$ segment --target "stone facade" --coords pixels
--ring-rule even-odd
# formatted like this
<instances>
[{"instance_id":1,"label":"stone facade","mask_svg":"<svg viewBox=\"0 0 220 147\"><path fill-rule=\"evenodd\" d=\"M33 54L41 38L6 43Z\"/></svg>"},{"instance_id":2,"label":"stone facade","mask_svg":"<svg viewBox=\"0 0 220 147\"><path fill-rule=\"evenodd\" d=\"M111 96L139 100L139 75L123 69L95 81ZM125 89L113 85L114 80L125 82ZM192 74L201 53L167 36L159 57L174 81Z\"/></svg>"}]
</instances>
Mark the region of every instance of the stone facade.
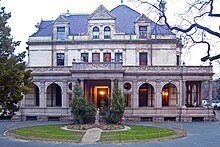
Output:
<instances>
[{"instance_id":1,"label":"stone facade","mask_svg":"<svg viewBox=\"0 0 220 147\"><path fill-rule=\"evenodd\" d=\"M42 121L44 120L57 119L63 120L72 119L70 109L75 81L79 81L80 85L83 90L86 101L93 101L99 108L101 100L105 100L109 105L115 79L117 79L120 87L124 95L126 108L124 116L128 120L140 120L163 121L167 120L184 121L193 121L193 119L201 119L205 121L213 120L214 117L211 106L206 108L202 106L202 91L201 82L212 80L212 66L189 66L181 65L181 59L182 45L180 40L164 26L155 23L145 16L124 5L120 5L109 12L105 7L101 5L90 15L68 15L62 14L54 21L42 21L38 27L38 31L31 36L28 41L29 61L28 67L32 70L34 84L29 92L21 102L21 109L17 116L21 116L22 119L34 119ZM210 103L211 101L211 83L210 85Z\"/></svg>"}]
</instances>

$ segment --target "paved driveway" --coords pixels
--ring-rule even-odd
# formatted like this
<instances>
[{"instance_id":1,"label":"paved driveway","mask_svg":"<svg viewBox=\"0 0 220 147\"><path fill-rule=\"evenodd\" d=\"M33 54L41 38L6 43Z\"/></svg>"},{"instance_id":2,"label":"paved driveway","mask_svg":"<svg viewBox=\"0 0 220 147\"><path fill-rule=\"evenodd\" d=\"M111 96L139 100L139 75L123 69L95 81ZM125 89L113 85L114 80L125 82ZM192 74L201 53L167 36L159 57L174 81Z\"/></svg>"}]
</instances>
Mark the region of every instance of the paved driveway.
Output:
<instances>
[{"instance_id":1,"label":"paved driveway","mask_svg":"<svg viewBox=\"0 0 220 147\"><path fill-rule=\"evenodd\" d=\"M62 143L43 142L33 141L27 141L15 139L8 137L3 134L5 130L12 128L20 127L24 126L33 125L47 124L52 123L64 123L62 122L9 122L0 122L0 147L64 147L83 146L88 147L93 146L91 147L102 146L110 147L114 146L119 147L117 146L130 147L136 146L141 147L175 147L219 147L220 145L220 123L219 121L217 122L204 122L182 123L178 123L174 124L170 123L150 123L150 124L154 125L170 127L179 127L181 124L183 127L188 133L187 137L179 139L167 141L159 142L134 143L132 145L131 143L125 144L94 144L90 145L86 144ZM137 125L137 123L145 125L149 123L143 122L136 122ZM220 121L220 113L216 113L217 117Z\"/></svg>"}]
</instances>

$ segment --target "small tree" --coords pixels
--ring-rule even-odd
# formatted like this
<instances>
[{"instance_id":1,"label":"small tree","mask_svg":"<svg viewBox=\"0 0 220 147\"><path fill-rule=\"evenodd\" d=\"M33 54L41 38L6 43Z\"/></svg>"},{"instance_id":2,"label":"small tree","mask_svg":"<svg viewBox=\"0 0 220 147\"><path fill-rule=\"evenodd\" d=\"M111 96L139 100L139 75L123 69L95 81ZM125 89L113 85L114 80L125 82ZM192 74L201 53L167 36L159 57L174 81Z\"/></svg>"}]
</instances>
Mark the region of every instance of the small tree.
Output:
<instances>
[{"instance_id":1,"label":"small tree","mask_svg":"<svg viewBox=\"0 0 220 147\"><path fill-rule=\"evenodd\" d=\"M74 86L74 96L72 100L72 112L74 116L75 121L78 123L83 123L83 119L85 111L86 103L85 99L86 98L82 97L81 89L80 89L78 81L77 81Z\"/></svg>"},{"instance_id":2,"label":"small tree","mask_svg":"<svg viewBox=\"0 0 220 147\"><path fill-rule=\"evenodd\" d=\"M74 86L74 96L72 102L72 112L74 116L75 121L78 123L86 123L90 121L91 121L92 117L94 117L95 107L95 105L91 102L90 101L87 105L86 102L85 97L82 96L82 92L79 86L79 84L77 81Z\"/></svg>"},{"instance_id":3,"label":"small tree","mask_svg":"<svg viewBox=\"0 0 220 147\"><path fill-rule=\"evenodd\" d=\"M119 88L117 79L116 81L115 79L113 92L111 100L111 104L109 112L109 118L108 116L109 120L107 120L111 123L112 123L116 124L120 122L124 113L125 107L124 103L124 99L122 95L121 90Z\"/></svg>"}]
</instances>

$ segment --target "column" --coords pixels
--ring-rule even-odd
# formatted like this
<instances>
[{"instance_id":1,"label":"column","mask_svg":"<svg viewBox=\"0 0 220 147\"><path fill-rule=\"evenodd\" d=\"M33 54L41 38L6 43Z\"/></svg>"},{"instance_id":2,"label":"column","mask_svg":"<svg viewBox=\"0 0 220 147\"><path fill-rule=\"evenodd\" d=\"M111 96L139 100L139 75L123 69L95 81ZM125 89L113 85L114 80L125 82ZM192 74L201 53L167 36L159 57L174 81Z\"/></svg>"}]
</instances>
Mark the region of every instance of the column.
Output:
<instances>
[{"instance_id":1,"label":"column","mask_svg":"<svg viewBox=\"0 0 220 147\"><path fill-rule=\"evenodd\" d=\"M40 90L39 103L40 101L39 106L41 108L45 108L46 106L46 93L45 82L43 81L40 82L40 87L39 88Z\"/></svg>"},{"instance_id":2,"label":"column","mask_svg":"<svg viewBox=\"0 0 220 147\"><path fill-rule=\"evenodd\" d=\"M113 91L114 85L114 81L115 80L111 79L111 98L113 95Z\"/></svg>"},{"instance_id":3,"label":"column","mask_svg":"<svg viewBox=\"0 0 220 147\"><path fill-rule=\"evenodd\" d=\"M74 78L72 78L72 98L74 98L75 94L74 96L74 91L75 83L76 79Z\"/></svg>"},{"instance_id":4,"label":"column","mask_svg":"<svg viewBox=\"0 0 220 147\"><path fill-rule=\"evenodd\" d=\"M132 94L131 103L132 101L131 107L134 108L138 108L139 106L139 99L138 94L137 90L138 92L137 84L137 80L133 80L132 83Z\"/></svg>"},{"instance_id":5,"label":"column","mask_svg":"<svg viewBox=\"0 0 220 147\"><path fill-rule=\"evenodd\" d=\"M156 93L155 104L155 108L162 108L162 95L161 92L162 94L161 87L161 81L156 81Z\"/></svg>"},{"instance_id":6,"label":"column","mask_svg":"<svg viewBox=\"0 0 220 147\"><path fill-rule=\"evenodd\" d=\"M200 100L200 104L202 104L202 96L203 98L202 91L202 82L200 82L199 85L199 94Z\"/></svg>"},{"instance_id":7,"label":"column","mask_svg":"<svg viewBox=\"0 0 220 147\"><path fill-rule=\"evenodd\" d=\"M62 108L64 108L68 107L67 100L68 102L67 98L68 100L67 95L67 81L63 81L63 82L62 86L63 84L62 88L63 92L62 90Z\"/></svg>"},{"instance_id":8,"label":"column","mask_svg":"<svg viewBox=\"0 0 220 147\"><path fill-rule=\"evenodd\" d=\"M212 107L212 80L209 80L209 107Z\"/></svg>"},{"instance_id":9,"label":"column","mask_svg":"<svg viewBox=\"0 0 220 147\"><path fill-rule=\"evenodd\" d=\"M119 89L121 90L122 96L123 94L123 80L121 79L119 79L118 82Z\"/></svg>"},{"instance_id":10,"label":"column","mask_svg":"<svg viewBox=\"0 0 220 147\"><path fill-rule=\"evenodd\" d=\"M178 97L178 106L181 108L183 105L182 101L183 102L182 98L183 100L183 81L181 80L179 84L179 87L178 92L179 90Z\"/></svg>"},{"instance_id":11,"label":"column","mask_svg":"<svg viewBox=\"0 0 220 147\"><path fill-rule=\"evenodd\" d=\"M20 104L21 108L24 108L26 104L25 101L25 96L27 95L23 95L23 97L21 101L20 100Z\"/></svg>"}]
</instances>

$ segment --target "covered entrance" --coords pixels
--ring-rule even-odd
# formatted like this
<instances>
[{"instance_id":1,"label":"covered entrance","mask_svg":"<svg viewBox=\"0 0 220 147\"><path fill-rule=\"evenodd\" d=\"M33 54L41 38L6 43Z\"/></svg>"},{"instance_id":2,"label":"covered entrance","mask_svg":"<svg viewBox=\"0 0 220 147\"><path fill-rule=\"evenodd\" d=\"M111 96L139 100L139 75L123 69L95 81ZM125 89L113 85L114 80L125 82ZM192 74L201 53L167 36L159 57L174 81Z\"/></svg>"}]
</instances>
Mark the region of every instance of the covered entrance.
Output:
<instances>
[{"instance_id":1,"label":"covered entrance","mask_svg":"<svg viewBox=\"0 0 220 147\"><path fill-rule=\"evenodd\" d=\"M103 79L105 80L85 80L85 97L88 102L90 101L94 103L95 105L96 103L97 108L99 108L101 107L101 103L102 101L105 102L106 106L108 106L110 102L111 90L111 81L107 79Z\"/></svg>"}]
</instances>

